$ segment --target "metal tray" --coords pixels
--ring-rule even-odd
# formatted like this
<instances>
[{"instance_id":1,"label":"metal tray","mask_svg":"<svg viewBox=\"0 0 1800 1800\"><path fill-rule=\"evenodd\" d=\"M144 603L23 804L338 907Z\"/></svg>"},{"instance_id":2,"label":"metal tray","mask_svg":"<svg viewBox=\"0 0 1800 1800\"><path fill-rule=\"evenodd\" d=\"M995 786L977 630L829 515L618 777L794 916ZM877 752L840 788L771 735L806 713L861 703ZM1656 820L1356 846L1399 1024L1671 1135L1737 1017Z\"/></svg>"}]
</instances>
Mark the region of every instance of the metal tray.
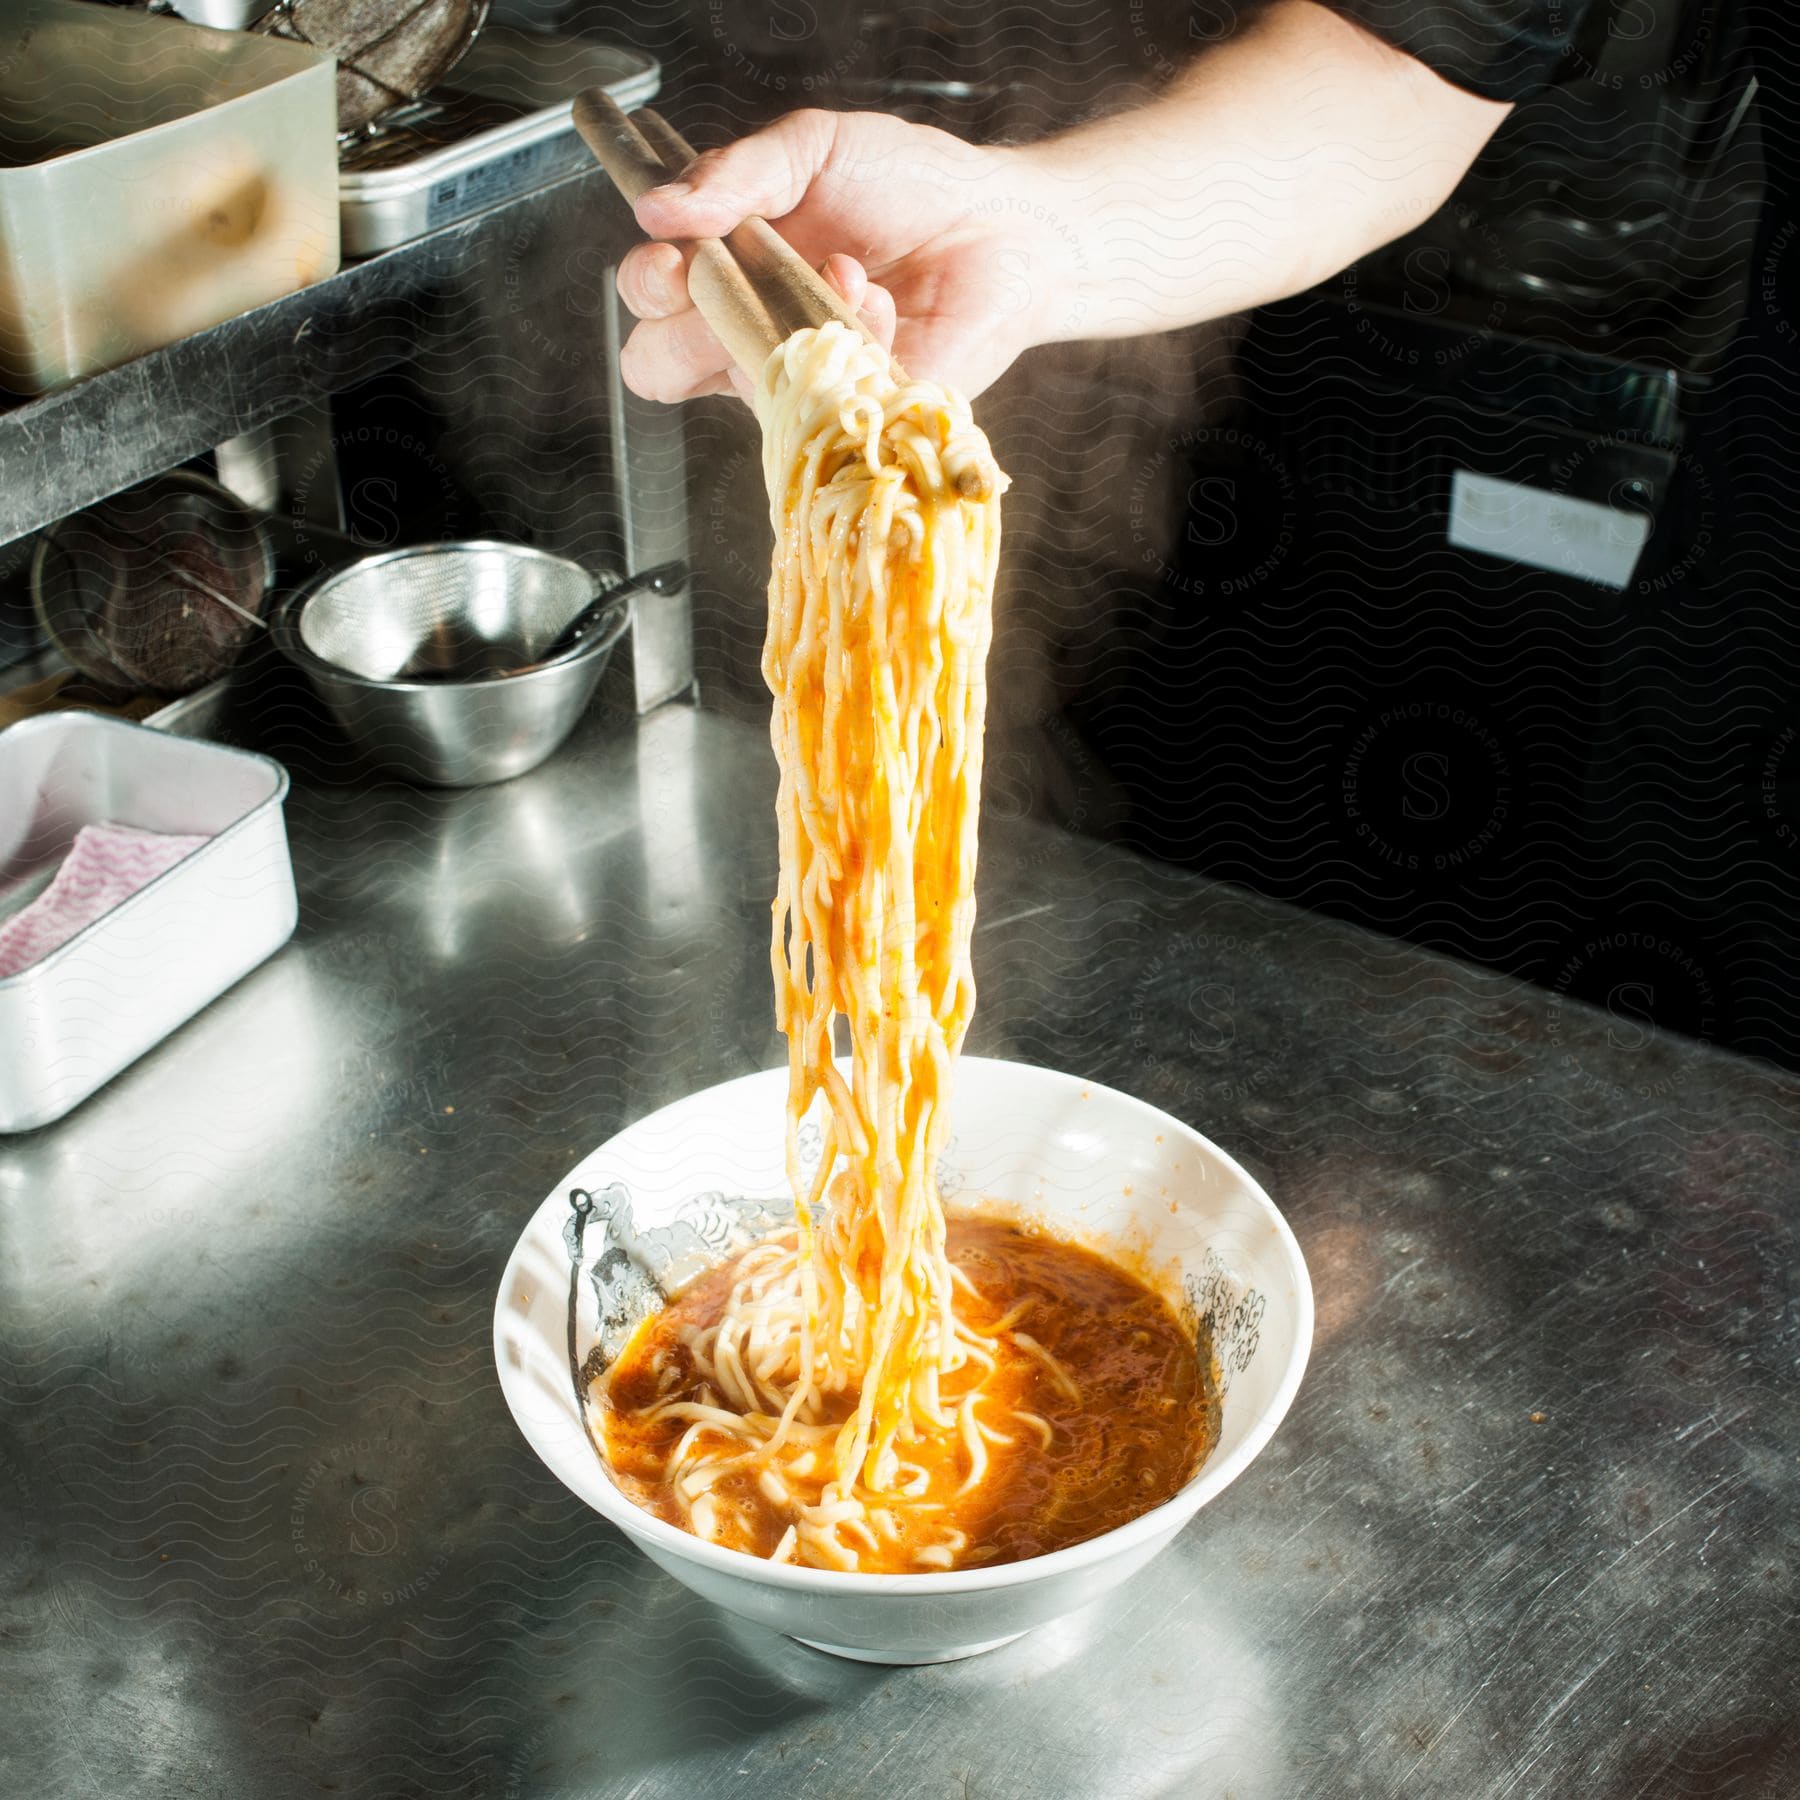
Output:
<instances>
[{"instance_id":1,"label":"metal tray","mask_svg":"<svg viewBox=\"0 0 1800 1800\"><path fill-rule=\"evenodd\" d=\"M162 832L206 834L210 841L32 966L0 981L0 1133L29 1130L61 1117L278 949L293 932L298 910L281 806L289 784L284 768L267 758L88 713L69 712L25 720L0 733L0 898L38 883L65 855L82 825L110 821Z\"/></svg>"},{"instance_id":2,"label":"metal tray","mask_svg":"<svg viewBox=\"0 0 1800 1800\"><path fill-rule=\"evenodd\" d=\"M650 100L660 89L660 63L641 52L577 38L487 27L434 99L461 97L519 110L517 115L440 148L421 147L419 154L373 167L344 168L339 180L342 245L345 256L366 256L385 250L466 216L591 167L593 159L574 131L571 114L573 96L587 87L602 86L627 111ZM402 123L356 147L349 155L393 157Z\"/></svg>"}]
</instances>

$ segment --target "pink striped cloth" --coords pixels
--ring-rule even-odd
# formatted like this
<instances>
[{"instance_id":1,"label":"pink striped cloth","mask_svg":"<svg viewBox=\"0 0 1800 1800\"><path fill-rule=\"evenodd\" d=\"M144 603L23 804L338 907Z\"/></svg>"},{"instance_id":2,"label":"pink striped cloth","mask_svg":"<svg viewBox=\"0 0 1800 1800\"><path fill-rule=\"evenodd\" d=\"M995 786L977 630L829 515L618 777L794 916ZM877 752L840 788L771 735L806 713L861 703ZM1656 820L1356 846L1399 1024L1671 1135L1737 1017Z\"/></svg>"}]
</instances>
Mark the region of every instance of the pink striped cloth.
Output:
<instances>
[{"instance_id":1,"label":"pink striped cloth","mask_svg":"<svg viewBox=\"0 0 1800 1800\"><path fill-rule=\"evenodd\" d=\"M34 902L0 924L0 980L9 977L43 959L104 913L110 911L207 841L204 836L162 834L122 825L107 823L82 827L48 888Z\"/></svg>"}]
</instances>

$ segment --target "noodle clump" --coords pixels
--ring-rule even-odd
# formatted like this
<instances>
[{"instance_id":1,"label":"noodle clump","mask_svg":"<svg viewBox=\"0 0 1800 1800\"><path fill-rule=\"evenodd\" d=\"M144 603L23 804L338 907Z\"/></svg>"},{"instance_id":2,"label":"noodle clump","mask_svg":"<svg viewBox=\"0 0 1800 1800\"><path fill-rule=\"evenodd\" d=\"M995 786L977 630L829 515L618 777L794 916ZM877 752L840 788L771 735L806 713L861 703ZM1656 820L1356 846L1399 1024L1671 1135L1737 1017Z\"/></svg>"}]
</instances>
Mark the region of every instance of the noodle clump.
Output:
<instances>
[{"instance_id":1,"label":"noodle clump","mask_svg":"<svg viewBox=\"0 0 1800 1800\"><path fill-rule=\"evenodd\" d=\"M689 1330L683 1345L699 1387L664 1369L671 1392L649 1411L685 1426L664 1474L696 1534L725 1541L731 1497L746 1477L789 1522L774 1557L843 1570L903 1542L910 1566L949 1568L968 1545L946 1519L927 1463L958 1456L963 1491L982 1480L989 1445L1044 1431L1042 1419L982 1419L982 1385L1003 1332L961 1323L952 1300L970 1284L950 1263L935 1167L948 1135L951 1077L975 1002L970 959L988 644L1004 482L964 399L936 383L898 377L885 352L844 325L797 331L769 358L756 392L775 542L763 670L774 699L780 865L771 944L778 1024L788 1038L787 1162L798 1228L743 1255L716 1323ZM828 1103L821 1158L810 1174L801 1157L800 1125L820 1092ZM838 1018L848 1022L848 1071L833 1060Z\"/></svg>"}]
</instances>

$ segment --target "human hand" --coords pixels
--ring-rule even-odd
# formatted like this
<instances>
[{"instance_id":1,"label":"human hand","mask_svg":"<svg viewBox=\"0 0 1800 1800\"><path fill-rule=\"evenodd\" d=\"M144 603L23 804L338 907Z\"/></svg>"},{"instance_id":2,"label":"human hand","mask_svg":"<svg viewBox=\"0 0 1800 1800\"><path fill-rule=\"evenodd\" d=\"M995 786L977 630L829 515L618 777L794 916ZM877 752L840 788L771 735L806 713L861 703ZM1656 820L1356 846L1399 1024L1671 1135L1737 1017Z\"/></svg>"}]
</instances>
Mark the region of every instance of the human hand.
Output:
<instances>
[{"instance_id":1,"label":"human hand","mask_svg":"<svg viewBox=\"0 0 1800 1800\"><path fill-rule=\"evenodd\" d=\"M830 281L911 374L943 381L973 395L995 380L1023 349L1043 336L1060 247L1027 196L1030 168L1014 151L969 145L943 132L882 114L802 110L697 161L685 179L650 190L636 204L637 221L656 239L722 236L750 213L763 216ZM641 396L666 401L749 388L688 297L683 256L671 242L634 247L617 271L620 295L639 320L621 355L624 379Z\"/></svg>"}]
</instances>

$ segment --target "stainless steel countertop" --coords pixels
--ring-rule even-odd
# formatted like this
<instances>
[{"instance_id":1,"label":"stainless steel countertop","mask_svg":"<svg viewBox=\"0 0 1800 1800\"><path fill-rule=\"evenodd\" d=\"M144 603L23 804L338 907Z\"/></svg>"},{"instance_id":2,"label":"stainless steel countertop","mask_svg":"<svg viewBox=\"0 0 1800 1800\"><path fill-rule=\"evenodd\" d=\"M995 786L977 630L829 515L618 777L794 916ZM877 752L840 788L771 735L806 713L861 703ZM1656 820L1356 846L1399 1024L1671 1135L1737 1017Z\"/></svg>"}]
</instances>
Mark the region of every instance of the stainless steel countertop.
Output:
<instances>
[{"instance_id":1,"label":"stainless steel countertop","mask_svg":"<svg viewBox=\"0 0 1800 1800\"><path fill-rule=\"evenodd\" d=\"M490 1308L504 1258L530 1211L583 1153L622 1123L695 1087L778 1061L765 952L774 859L771 757L758 730L677 707L635 724L609 707L548 767L506 786L452 796L302 777L289 804L303 921L288 949L58 1127L0 1144L0 1791L8 1795L791 1795L1122 1796L1791 1794L1800 1790L1800 1405L1794 1379L1800 1085L1764 1068L1035 824L996 820L984 841L975 1050L1071 1069L1144 1095L1213 1135L1262 1178L1300 1234L1319 1298L1319 1336L1301 1397L1268 1452L1144 1574L1090 1613L969 1663L893 1671L842 1663L730 1620L662 1576L538 1465L506 1414L490 1362Z\"/></svg>"}]
</instances>

